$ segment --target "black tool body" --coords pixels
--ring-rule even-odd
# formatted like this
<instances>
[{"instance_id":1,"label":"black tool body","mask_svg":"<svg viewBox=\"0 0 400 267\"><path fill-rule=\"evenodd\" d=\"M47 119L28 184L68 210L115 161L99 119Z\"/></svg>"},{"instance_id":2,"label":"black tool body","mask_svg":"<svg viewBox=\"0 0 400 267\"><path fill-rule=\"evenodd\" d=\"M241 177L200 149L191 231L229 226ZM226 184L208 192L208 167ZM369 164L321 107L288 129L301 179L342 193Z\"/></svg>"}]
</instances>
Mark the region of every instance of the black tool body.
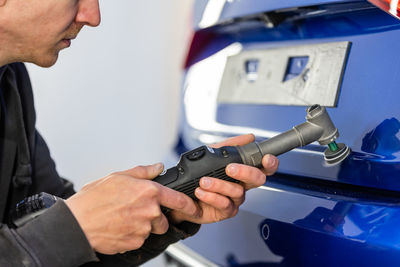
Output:
<instances>
[{"instance_id":1,"label":"black tool body","mask_svg":"<svg viewBox=\"0 0 400 267\"><path fill-rule=\"evenodd\" d=\"M242 159L237 148L235 147L229 146L218 148L211 148L207 146L201 146L197 148L181 155L180 159L177 165L169 169L163 174L155 178L153 181L157 182L163 185L178 191L184 193L194 199L196 199L194 191L199 185L199 180L203 177L207 176L233 182L238 182L238 181L226 175L225 169L228 164L233 163L243 163Z\"/></svg>"}]
</instances>

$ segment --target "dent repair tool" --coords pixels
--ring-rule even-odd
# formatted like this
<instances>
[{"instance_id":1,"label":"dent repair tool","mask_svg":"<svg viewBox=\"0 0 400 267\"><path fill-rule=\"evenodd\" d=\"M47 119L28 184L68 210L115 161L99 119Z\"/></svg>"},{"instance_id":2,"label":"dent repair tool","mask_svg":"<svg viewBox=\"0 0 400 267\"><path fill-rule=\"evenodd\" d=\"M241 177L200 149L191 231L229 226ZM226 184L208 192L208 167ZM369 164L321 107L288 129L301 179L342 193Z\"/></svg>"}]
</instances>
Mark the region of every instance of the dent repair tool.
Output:
<instances>
[{"instance_id":1,"label":"dent repair tool","mask_svg":"<svg viewBox=\"0 0 400 267\"><path fill-rule=\"evenodd\" d=\"M324 153L324 159L329 164L336 164L344 160L350 153L350 149L344 144L335 142L339 135L338 129L333 124L325 108L318 105L314 105L307 108L306 122L293 127L293 129L259 143L254 142L243 146L227 146L219 148L211 148L207 146L201 146L181 155L180 159L177 165L167 170L162 174L153 180L165 186L184 193L195 200L194 190L199 186L199 180L205 176L217 178L233 182L238 182L238 181L226 175L225 169L228 164L233 163L240 163L261 168L263 155L270 154L277 156L298 147L302 147L316 141L320 144L328 146Z\"/></svg>"}]
</instances>

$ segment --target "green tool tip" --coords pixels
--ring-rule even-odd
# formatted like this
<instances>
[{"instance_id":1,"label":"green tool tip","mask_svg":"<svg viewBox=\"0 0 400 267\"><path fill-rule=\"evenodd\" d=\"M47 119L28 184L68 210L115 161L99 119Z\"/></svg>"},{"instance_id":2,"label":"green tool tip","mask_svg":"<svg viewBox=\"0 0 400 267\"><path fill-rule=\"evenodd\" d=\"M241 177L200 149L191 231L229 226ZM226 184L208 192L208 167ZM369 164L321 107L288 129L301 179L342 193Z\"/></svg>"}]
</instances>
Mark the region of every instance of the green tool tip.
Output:
<instances>
[{"instance_id":1,"label":"green tool tip","mask_svg":"<svg viewBox=\"0 0 400 267\"><path fill-rule=\"evenodd\" d=\"M338 147L335 141L334 141L330 143L329 142L328 146L331 151L334 152L338 150Z\"/></svg>"}]
</instances>

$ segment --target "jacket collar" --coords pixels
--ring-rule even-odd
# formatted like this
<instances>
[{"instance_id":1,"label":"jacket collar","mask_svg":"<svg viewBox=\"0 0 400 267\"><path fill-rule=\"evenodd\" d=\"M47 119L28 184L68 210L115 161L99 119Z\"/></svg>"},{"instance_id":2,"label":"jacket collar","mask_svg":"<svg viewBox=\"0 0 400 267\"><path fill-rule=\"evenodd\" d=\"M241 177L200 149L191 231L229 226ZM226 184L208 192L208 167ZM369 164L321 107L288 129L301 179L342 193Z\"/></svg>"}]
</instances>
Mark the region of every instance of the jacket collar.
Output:
<instances>
[{"instance_id":1,"label":"jacket collar","mask_svg":"<svg viewBox=\"0 0 400 267\"><path fill-rule=\"evenodd\" d=\"M2 84L3 77L8 67L9 66L5 65L0 67L0 120L3 112L4 114L5 110L5 105L3 97Z\"/></svg>"},{"instance_id":2,"label":"jacket collar","mask_svg":"<svg viewBox=\"0 0 400 267\"><path fill-rule=\"evenodd\" d=\"M7 69L8 69L8 65L3 65L5 66L0 66L0 82L3 78L3 76Z\"/></svg>"}]
</instances>

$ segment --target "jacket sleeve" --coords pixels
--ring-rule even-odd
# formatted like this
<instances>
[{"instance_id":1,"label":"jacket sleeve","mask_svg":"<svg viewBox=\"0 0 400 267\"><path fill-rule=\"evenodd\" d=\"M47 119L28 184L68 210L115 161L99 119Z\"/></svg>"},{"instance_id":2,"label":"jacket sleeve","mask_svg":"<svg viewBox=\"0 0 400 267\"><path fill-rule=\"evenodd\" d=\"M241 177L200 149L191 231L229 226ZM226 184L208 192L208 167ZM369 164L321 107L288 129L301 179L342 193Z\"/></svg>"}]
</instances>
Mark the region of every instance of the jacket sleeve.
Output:
<instances>
[{"instance_id":1,"label":"jacket sleeve","mask_svg":"<svg viewBox=\"0 0 400 267\"><path fill-rule=\"evenodd\" d=\"M168 246L181 240L193 235L198 232L200 225L188 222L184 222L178 225L171 225L166 233L162 235L151 234L140 249L127 252L123 254L110 255L106 255L98 254L97 255L100 260L99 262L93 262L83 265L85 267L117 267L138 266L155 257L162 253Z\"/></svg>"},{"instance_id":2,"label":"jacket sleeve","mask_svg":"<svg viewBox=\"0 0 400 267\"><path fill-rule=\"evenodd\" d=\"M40 216L17 229L12 229L5 225L0 225L0 266L5 266L16 267L23 266L36 267L53 266L66 267L79 266L87 262L97 260L96 256L89 244L79 225L65 203L61 200L56 203Z\"/></svg>"},{"instance_id":3,"label":"jacket sleeve","mask_svg":"<svg viewBox=\"0 0 400 267\"><path fill-rule=\"evenodd\" d=\"M45 267L49 266L66 267L76 267L80 266L91 267L118 267L137 266L155 257L164 251L169 245L194 234L198 231L200 225L187 222L175 226L171 225L166 233L162 235L151 234L140 249L124 253L125 254L105 255L94 252L75 218L62 200L56 203L40 216L17 229L10 228L6 225L0 223L0 266L18 267L22 266L31 267Z\"/></svg>"}]
</instances>

